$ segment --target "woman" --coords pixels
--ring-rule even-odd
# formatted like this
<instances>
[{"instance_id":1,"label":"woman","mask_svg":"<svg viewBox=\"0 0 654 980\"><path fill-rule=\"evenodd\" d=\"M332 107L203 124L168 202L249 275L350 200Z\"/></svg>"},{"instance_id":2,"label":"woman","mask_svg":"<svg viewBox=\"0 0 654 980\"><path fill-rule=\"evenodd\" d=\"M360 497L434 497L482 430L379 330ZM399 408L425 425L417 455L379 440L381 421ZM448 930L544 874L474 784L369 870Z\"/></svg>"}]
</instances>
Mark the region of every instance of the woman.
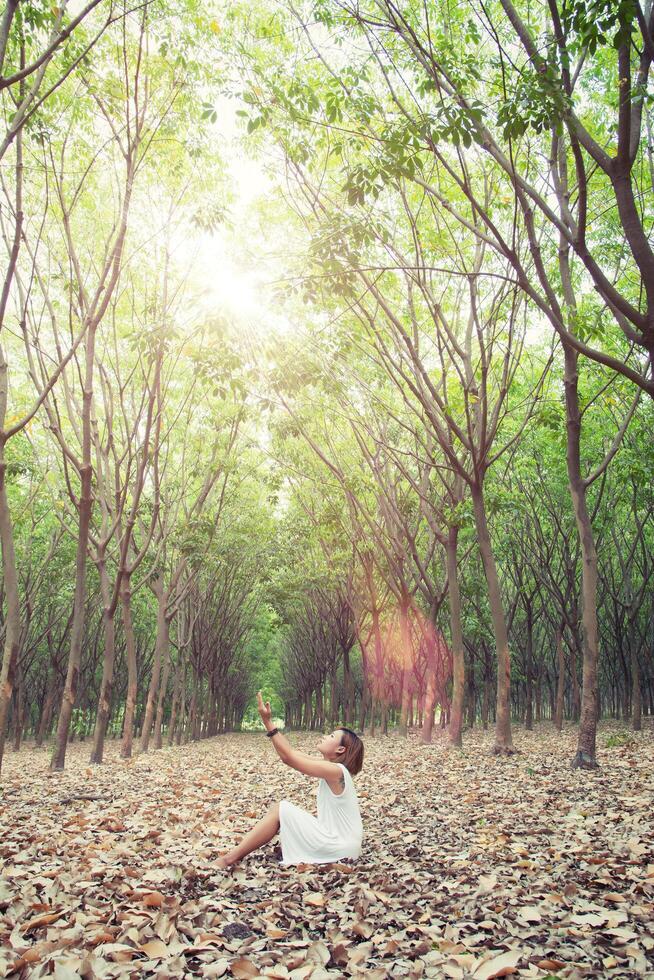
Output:
<instances>
[{"instance_id":1,"label":"woman","mask_svg":"<svg viewBox=\"0 0 654 980\"><path fill-rule=\"evenodd\" d=\"M234 865L245 856L269 841L279 832L282 851L282 864L327 863L346 858L358 858L361 852L362 824L356 792L352 777L361 771L364 753L363 741L348 728L337 728L329 735L322 738L317 747L323 758L317 759L295 749L273 725L270 702L263 703L261 692L258 692L258 711L280 759L287 765L306 775L319 779L317 795L318 818L286 800L273 804L263 819L230 851L219 858L218 866L224 869Z\"/></svg>"}]
</instances>

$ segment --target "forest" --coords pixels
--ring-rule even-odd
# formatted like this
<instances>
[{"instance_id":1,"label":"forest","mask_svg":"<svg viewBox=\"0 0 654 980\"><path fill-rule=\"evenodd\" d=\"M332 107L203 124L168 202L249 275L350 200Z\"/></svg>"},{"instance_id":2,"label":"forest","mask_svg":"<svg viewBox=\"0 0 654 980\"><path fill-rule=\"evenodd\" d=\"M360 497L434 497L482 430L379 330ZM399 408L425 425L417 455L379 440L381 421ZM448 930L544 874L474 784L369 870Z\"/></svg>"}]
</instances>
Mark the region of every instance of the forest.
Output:
<instances>
[{"instance_id":1,"label":"forest","mask_svg":"<svg viewBox=\"0 0 654 980\"><path fill-rule=\"evenodd\" d=\"M63 809L118 799L112 786L133 778L114 823L144 794L149 801L207 765L240 813L253 818L260 804L230 765L243 752L248 779L266 771L255 692L262 689L288 738L311 750L318 734L347 725L363 735L377 774L362 794L370 802L396 772L408 800L445 780L455 798L462 779L496 808L514 792L524 806L552 806L519 781L544 767L564 798L601 818L603 800L640 800L619 864L627 876L647 867L645 884L628 883L635 933L606 946L516 959L507 946L477 960L457 933L431 962L432 942L391 973L399 939L381 966L313 934L311 967L223 960L222 974L209 955L152 975L130 954L110 956L116 971L29 954L24 938L56 921L28 924L55 906L40 893L14 916L0 875L0 945L12 950L0 975L287 976L642 976L652 969L652 905L651 768L654 707L654 174L654 7L651 0L423 0L325 0L234 3L6 0L0 23L0 235L0 513L1 577L0 773L6 862L27 848L32 806L56 797ZM170 897L162 884L151 907L162 916ZM399 852L407 875L412 867L411 839Z\"/></svg>"}]
</instances>

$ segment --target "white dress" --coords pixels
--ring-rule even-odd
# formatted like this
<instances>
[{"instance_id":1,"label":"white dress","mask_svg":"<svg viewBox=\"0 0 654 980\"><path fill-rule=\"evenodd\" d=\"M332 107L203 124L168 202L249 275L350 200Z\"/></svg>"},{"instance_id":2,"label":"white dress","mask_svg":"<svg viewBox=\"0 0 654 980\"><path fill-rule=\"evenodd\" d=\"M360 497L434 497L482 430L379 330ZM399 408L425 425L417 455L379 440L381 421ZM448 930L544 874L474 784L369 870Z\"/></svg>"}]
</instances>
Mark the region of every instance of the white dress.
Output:
<instances>
[{"instance_id":1,"label":"white dress","mask_svg":"<svg viewBox=\"0 0 654 980\"><path fill-rule=\"evenodd\" d=\"M356 858L360 856L363 831L357 795L351 774L343 764L337 763L343 771L346 788L338 795L334 794L325 779L319 779L317 794L317 818L289 801L281 800L279 807L280 837L282 852L282 865L304 863L328 863L344 858Z\"/></svg>"}]
</instances>

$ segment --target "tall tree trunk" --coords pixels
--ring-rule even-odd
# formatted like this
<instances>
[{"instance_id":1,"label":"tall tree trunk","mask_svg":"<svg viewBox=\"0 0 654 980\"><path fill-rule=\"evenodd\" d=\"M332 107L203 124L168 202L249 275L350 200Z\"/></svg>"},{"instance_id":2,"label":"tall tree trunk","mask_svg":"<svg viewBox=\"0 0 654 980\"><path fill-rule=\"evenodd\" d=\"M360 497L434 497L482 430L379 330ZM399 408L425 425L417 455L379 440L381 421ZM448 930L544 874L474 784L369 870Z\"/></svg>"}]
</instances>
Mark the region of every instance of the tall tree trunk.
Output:
<instances>
[{"instance_id":1,"label":"tall tree trunk","mask_svg":"<svg viewBox=\"0 0 654 980\"><path fill-rule=\"evenodd\" d=\"M574 643L570 651L571 675L571 688L572 716L578 723L581 713L581 693L579 685L577 666L577 647Z\"/></svg>"},{"instance_id":2,"label":"tall tree trunk","mask_svg":"<svg viewBox=\"0 0 654 980\"><path fill-rule=\"evenodd\" d=\"M167 741L168 746L172 746L174 742L178 720L178 713L181 690L182 662L183 662L184 648L180 646L178 652L178 656L174 674L173 691L169 727Z\"/></svg>"},{"instance_id":3,"label":"tall tree trunk","mask_svg":"<svg viewBox=\"0 0 654 980\"><path fill-rule=\"evenodd\" d=\"M79 521L76 560L75 587L71 639L65 684L59 716L55 743L50 766L51 771L63 770L70 725L77 692L85 623L86 601L86 570L90 525L93 505L92 484L93 470L91 460L91 418L97 321L89 325L86 337L84 386L82 400L82 452L79 470L80 482L80 494L78 506Z\"/></svg>"},{"instance_id":4,"label":"tall tree trunk","mask_svg":"<svg viewBox=\"0 0 654 980\"><path fill-rule=\"evenodd\" d=\"M41 747L50 725L55 699L55 679L52 674L48 681L42 709L35 741L36 747Z\"/></svg>"},{"instance_id":5,"label":"tall tree trunk","mask_svg":"<svg viewBox=\"0 0 654 980\"><path fill-rule=\"evenodd\" d=\"M642 699L640 669L633 630L633 622L630 638L630 648L632 691L632 711L631 715L632 723L632 730L637 731L642 730Z\"/></svg>"},{"instance_id":6,"label":"tall tree trunk","mask_svg":"<svg viewBox=\"0 0 654 980\"><path fill-rule=\"evenodd\" d=\"M24 680L20 666L17 672L17 679L16 686L14 690L14 709L13 732L13 751L17 752L20 750L24 726L25 714Z\"/></svg>"},{"instance_id":7,"label":"tall tree trunk","mask_svg":"<svg viewBox=\"0 0 654 980\"><path fill-rule=\"evenodd\" d=\"M457 551L459 530L456 525L449 528L446 546L446 555L453 666L453 686L448 739L450 746L462 747L463 710L465 691L465 665L460 593L458 573L458 556Z\"/></svg>"},{"instance_id":8,"label":"tall tree trunk","mask_svg":"<svg viewBox=\"0 0 654 980\"><path fill-rule=\"evenodd\" d=\"M162 732L163 714L170 670L170 647L168 642L164 655L165 659L163 672L158 696L153 736L155 749L161 749L162 745ZM169 641L169 631L168 633L168 641Z\"/></svg>"},{"instance_id":9,"label":"tall tree trunk","mask_svg":"<svg viewBox=\"0 0 654 980\"><path fill-rule=\"evenodd\" d=\"M528 600L526 608L527 620L526 661L526 697L525 720L525 729L529 731L533 731L533 699L532 680L533 658L533 614L531 600Z\"/></svg>"},{"instance_id":10,"label":"tall tree trunk","mask_svg":"<svg viewBox=\"0 0 654 980\"><path fill-rule=\"evenodd\" d=\"M431 744L432 738L435 706L436 702L436 685L433 671L428 671L427 686L424 702L424 713L421 738L423 744Z\"/></svg>"},{"instance_id":11,"label":"tall tree trunk","mask_svg":"<svg viewBox=\"0 0 654 980\"><path fill-rule=\"evenodd\" d=\"M408 595L404 594L400 600L399 609L401 654L402 659L401 666L402 687L400 719L399 724L399 734L406 737L408 733L409 715L411 700L412 668L413 664L413 650L409 612L410 601Z\"/></svg>"},{"instance_id":12,"label":"tall tree trunk","mask_svg":"<svg viewBox=\"0 0 654 980\"><path fill-rule=\"evenodd\" d=\"M79 504L79 520L76 567L74 609L67 672L50 767L51 771L64 770L67 744L74 705L76 700L85 624L86 588L86 560L92 505L91 481L92 477L92 468L89 462L81 467L81 492ZM88 390L83 394L86 400Z\"/></svg>"},{"instance_id":13,"label":"tall tree trunk","mask_svg":"<svg viewBox=\"0 0 654 980\"><path fill-rule=\"evenodd\" d=\"M179 718L175 740L175 745L181 745L185 728L187 724L186 711L186 661L185 657L182 664L181 683L181 701L179 713Z\"/></svg>"},{"instance_id":14,"label":"tall tree trunk","mask_svg":"<svg viewBox=\"0 0 654 980\"><path fill-rule=\"evenodd\" d=\"M587 506L587 487L581 475L580 441L581 437L581 415L579 407L578 391L577 352L566 343L564 347L565 365L564 387L565 391L567 440L567 462L569 485L581 548L582 569L583 679L582 684L581 711L577 750L572 762L573 768L597 769L596 754L596 735L598 702L597 679L599 644L597 617L597 557L591 521Z\"/></svg>"},{"instance_id":15,"label":"tall tree trunk","mask_svg":"<svg viewBox=\"0 0 654 980\"><path fill-rule=\"evenodd\" d=\"M497 655L496 731L493 752L497 754L511 754L515 751L512 739L510 707L510 676L511 670L509 644L498 575L489 532L482 486L473 482L471 489L478 543L486 580Z\"/></svg>"},{"instance_id":16,"label":"tall tree trunk","mask_svg":"<svg viewBox=\"0 0 654 980\"><path fill-rule=\"evenodd\" d=\"M132 754L134 733L134 723L137 699L138 671L136 653L136 645L131 610L131 591L130 576L126 574L122 581L120 594L122 618L125 638L125 645L128 673L127 690L125 704L123 735L120 754L122 758L131 758Z\"/></svg>"},{"instance_id":17,"label":"tall tree trunk","mask_svg":"<svg viewBox=\"0 0 654 980\"><path fill-rule=\"evenodd\" d=\"M111 711L115 654L115 611L112 607L111 600L111 588L106 568L106 563L103 555L97 563L103 604L103 616L104 648L103 669L95 727L93 745L90 757L91 764L101 764L103 760L104 741Z\"/></svg>"},{"instance_id":18,"label":"tall tree trunk","mask_svg":"<svg viewBox=\"0 0 654 980\"><path fill-rule=\"evenodd\" d=\"M351 726L353 717L353 701L352 678L350 660L350 651L344 648L343 653L343 667L344 689L344 722L346 726Z\"/></svg>"},{"instance_id":19,"label":"tall tree trunk","mask_svg":"<svg viewBox=\"0 0 654 980\"><path fill-rule=\"evenodd\" d=\"M168 593L164 587L163 574L160 574L155 581L154 590L157 600L157 621L155 645L152 668L139 747L141 752L148 751L155 710L155 699L158 693L162 663L168 652L169 636L169 623L166 616Z\"/></svg>"},{"instance_id":20,"label":"tall tree trunk","mask_svg":"<svg viewBox=\"0 0 654 980\"><path fill-rule=\"evenodd\" d=\"M0 672L0 772L2 768L6 735L7 718L17 669L20 638L20 601L12 522L7 494L5 450L7 437L5 427L9 393L8 366L3 347L0 343L0 549L2 553L2 567L6 606L4 623L5 631L2 665ZM0 330L2 329L22 239L23 216L23 157L22 130L18 131L15 141L16 150L14 227L13 242L5 272L0 301ZM5 13L9 18L6 22L8 27L17 4L8 4ZM25 46L23 41L20 47L21 65L25 63ZM26 83L21 80L19 88L19 100L23 98Z\"/></svg>"},{"instance_id":21,"label":"tall tree trunk","mask_svg":"<svg viewBox=\"0 0 654 980\"><path fill-rule=\"evenodd\" d=\"M190 706L189 711L188 739L195 741L198 739L197 717L198 707L198 678L197 671L193 667L193 675Z\"/></svg>"},{"instance_id":22,"label":"tall tree trunk","mask_svg":"<svg viewBox=\"0 0 654 980\"><path fill-rule=\"evenodd\" d=\"M0 439L0 539L6 608L4 627L5 631L2 666L0 677L0 771L4 754L8 713L16 677L20 638L20 608L17 570L12 526L6 487L6 464L4 456L5 445L4 439ZM6 403L7 366L0 346L0 406ZM0 423L4 424L4 407L2 407L2 417Z\"/></svg>"},{"instance_id":23,"label":"tall tree trunk","mask_svg":"<svg viewBox=\"0 0 654 980\"><path fill-rule=\"evenodd\" d=\"M565 687L565 657L563 643L563 625L557 630L556 637L557 665L557 681L556 700L555 715L554 720L556 729L560 732L562 730L563 722Z\"/></svg>"},{"instance_id":24,"label":"tall tree trunk","mask_svg":"<svg viewBox=\"0 0 654 980\"><path fill-rule=\"evenodd\" d=\"M333 730L338 723L337 680L335 666L331 672L330 683L330 724Z\"/></svg>"}]
</instances>

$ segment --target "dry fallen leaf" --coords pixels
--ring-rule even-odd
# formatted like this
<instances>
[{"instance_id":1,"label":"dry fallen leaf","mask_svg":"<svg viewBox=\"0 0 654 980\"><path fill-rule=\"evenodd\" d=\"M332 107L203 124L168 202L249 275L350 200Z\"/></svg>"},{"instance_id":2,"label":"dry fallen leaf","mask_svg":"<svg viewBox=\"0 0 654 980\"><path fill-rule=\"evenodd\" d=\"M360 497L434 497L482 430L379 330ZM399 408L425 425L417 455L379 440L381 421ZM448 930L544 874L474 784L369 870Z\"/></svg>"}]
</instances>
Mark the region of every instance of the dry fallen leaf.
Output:
<instances>
[{"instance_id":1,"label":"dry fallen leaf","mask_svg":"<svg viewBox=\"0 0 654 980\"><path fill-rule=\"evenodd\" d=\"M492 980L495 978L509 975L516 972L516 968L522 957L520 951L513 950L494 956L476 968L473 974L474 980Z\"/></svg>"}]
</instances>

